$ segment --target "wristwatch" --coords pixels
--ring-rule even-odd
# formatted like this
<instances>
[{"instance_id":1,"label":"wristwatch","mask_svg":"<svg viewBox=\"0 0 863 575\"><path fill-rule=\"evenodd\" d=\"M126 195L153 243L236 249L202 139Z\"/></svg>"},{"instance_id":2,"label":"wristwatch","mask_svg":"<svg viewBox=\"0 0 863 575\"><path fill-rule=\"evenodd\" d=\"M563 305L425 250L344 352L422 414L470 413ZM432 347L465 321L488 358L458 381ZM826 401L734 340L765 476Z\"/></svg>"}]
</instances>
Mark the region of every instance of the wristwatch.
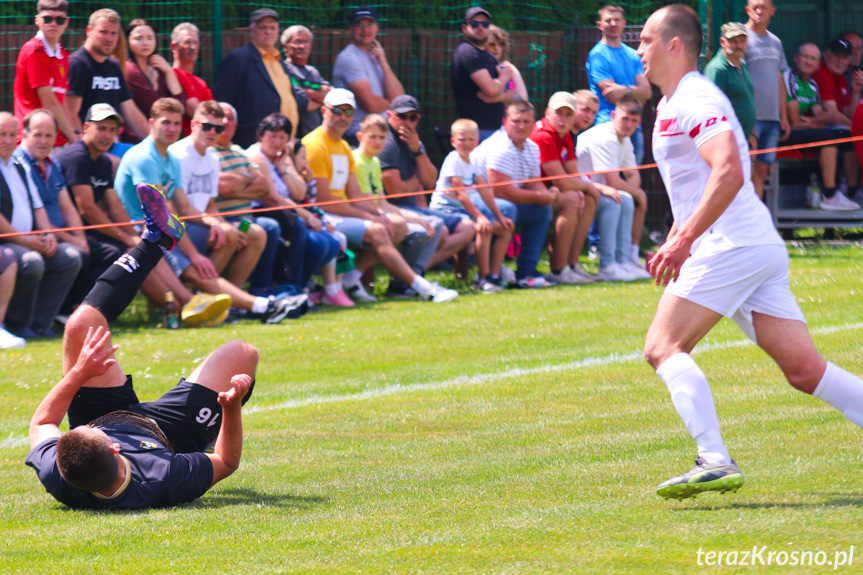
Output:
<instances>
[{"instance_id":1,"label":"wristwatch","mask_svg":"<svg viewBox=\"0 0 863 575\"><path fill-rule=\"evenodd\" d=\"M414 157L417 157L426 154L426 150L423 144L421 143L417 152L414 153Z\"/></svg>"}]
</instances>

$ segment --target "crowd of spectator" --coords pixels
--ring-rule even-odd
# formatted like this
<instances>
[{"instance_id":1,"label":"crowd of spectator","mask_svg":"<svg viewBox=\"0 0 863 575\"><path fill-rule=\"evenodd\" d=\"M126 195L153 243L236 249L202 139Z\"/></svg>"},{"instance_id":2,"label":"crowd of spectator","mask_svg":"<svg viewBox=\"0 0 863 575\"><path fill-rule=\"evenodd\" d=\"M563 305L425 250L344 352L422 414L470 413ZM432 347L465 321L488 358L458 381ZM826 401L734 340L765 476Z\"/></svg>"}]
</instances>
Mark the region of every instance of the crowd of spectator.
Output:
<instances>
[{"instance_id":1,"label":"crowd of spectator","mask_svg":"<svg viewBox=\"0 0 863 575\"><path fill-rule=\"evenodd\" d=\"M781 40L768 30L772 18L777 12L772 0L748 0L746 7L747 23L728 22L722 25L719 50L705 68L705 74L728 96L747 136L752 150L766 150L753 156L752 178L757 194L763 198L765 182L772 164L776 163L775 147L830 141L863 135L863 113L858 105L863 91L863 72L860 67L863 45L860 35L853 31L843 32L821 49L812 42L802 43L797 49L791 64L787 62ZM854 211L863 207L863 189L860 185L860 159L863 155L863 143L819 146L816 150L820 166L820 189L816 195L810 188L807 199L810 207L828 211Z\"/></svg>"},{"instance_id":2,"label":"crowd of spectator","mask_svg":"<svg viewBox=\"0 0 863 575\"><path fill-rule=\"evenodd\" d=\"M640 119L652 93L638 55L621 41L626 24L623 8L610 4L599 9L597 25L603 35L586 60L590 90L554 93L538 119L522 75L512 62L510 37L483 7L468 8L461 25L462 40L452 55L450 83L458 113L450 131L452 150L438 169L421 139L422 103L404 90L379 40L380 24L374 8L359 7L348 14L350 43L336 56L331 82L309 63L314 37L308 27L293 24L282 31L277 11L260 8L249 15L249 44L225 55L212 90L194 71L200 50L200 31L193 23L180 23L170 34L171 63L159 53L159 32L145 20L132 20L124 29L118 12L102 8L90 15L84 45L69 56L60 42L68 23L68 0L38 0L36 21L39 32L21 48L16 69L14 113L0 112L0 233L40 231L46 233L8 237L0 248L0 347L19 347L32 337L57 337L55 320L73 311L100 274L140 240L142 211L135 186L145 182L159 187L175 214L185 217L186 234L149 275L141 290L158 307L177 301L185 325L216 326L235 317L253 316L268 324L299 317L315 304L345 307L378 300L369 288L368 273L377 262L390 276L389 295L441 303L456 299L459 293L424 278L428 269L451 261L456 274L467 278L476 262L475 287L479 293L497 293L507 287L531 288L648 278L639 250L648 203L638 168L645 152ZM705 71L729 94L753 146L768 148L790 133L795 142L838 137L863 121L856 107L863 81L859 67L861 37L848 32L827 45L820 65L818 47L805 43L786 70L780 41L766 30L774 9L769 0L749 0L749 23L722 26L721 50ZM825 210L837 199L836 164L842 146L821 151ZM589 241L598 244L599 273L587 273L580 260ZM856 187L858 165L843 153L846 185ZM551 273L539 272L540 254L547 246ZM760 78L777 78L753 87L747 66ZM757 162L752 177L763 185L764 170ZM509 252L516 258L514 271L504 264Z\"/></svg>"}]
</instances>

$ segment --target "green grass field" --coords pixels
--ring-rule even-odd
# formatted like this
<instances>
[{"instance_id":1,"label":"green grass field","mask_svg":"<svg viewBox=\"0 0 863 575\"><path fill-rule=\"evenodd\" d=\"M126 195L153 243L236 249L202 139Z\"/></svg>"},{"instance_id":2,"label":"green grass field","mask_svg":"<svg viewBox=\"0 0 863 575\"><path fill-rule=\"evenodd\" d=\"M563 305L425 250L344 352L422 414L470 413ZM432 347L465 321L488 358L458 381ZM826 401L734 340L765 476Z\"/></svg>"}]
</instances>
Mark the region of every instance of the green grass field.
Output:
<instances>
[{"instance_id":1,"label":"green grass field","mask_svg":"<svg viewBox=\"0 0 863 575\"><path fill-rule=\"evenodd\" d=\"M746 485L735 495L708 494L680 503L657 498L654 485L691 467L695 449L661 382L641 358L640 349L661 290L643 282L637 285L600 285L465 296L450 304L392 301L345 311L322 310L297 321L269 327L246 321L219 329L167 331L122 320L114 331L124 369L133 374L141 400L154 399L223 340L243 337L262 352L256 392L244 415L246 440L241 469L196 502L172 509L137 512L73 512L51 499L25 465L27 424L37 404L60 376L60 342L31 342L26 349L0 352L0 470L2 474L0 564L1 573L694 573L706 569L707 551L740 552L762 547L765 563L770 551L831 561L854 546L853 566L840 566L837 572L859 572L863 561L861 432L826 404L788 388L777 368L728 321L723 321L694 355L710 379L728 447L746 474ZM824 356L852 371L863 374L863 248L791 244L792 285ZM756 572L825 572L835 566L766 567L753 558ZM724 572L752 572L754 567L725 567Z\"/></svg>"}]
</instances>

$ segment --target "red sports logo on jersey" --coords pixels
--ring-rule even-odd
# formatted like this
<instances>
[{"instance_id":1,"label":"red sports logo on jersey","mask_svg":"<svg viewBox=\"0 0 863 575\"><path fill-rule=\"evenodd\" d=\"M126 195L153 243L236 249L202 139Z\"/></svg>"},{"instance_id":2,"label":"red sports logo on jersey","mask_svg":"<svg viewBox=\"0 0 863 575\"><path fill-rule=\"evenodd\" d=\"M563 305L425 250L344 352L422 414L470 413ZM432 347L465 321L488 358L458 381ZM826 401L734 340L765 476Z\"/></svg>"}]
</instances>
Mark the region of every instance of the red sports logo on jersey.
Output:
<instances>
[{"instance_id":1,"label":"red sports logo on jersey","mask_svg":"<svg viewBox=\"0 0 863 575\"><path fill-rule=\"evenodd\" d=\"M708 128L722 122L727 122L727 117L724 116L720 118L718 117L713 117L702 123L695 126L689 133L690 138L694 138L700 133L702 125L703 127Z\"/></svg>"},{"instance_id":2,"label":"red sports logo on jersey","mask_svg":"<svg viewBox=\"0 0 863 575\"><path fill-rule=\"evenodd\" d=\"M671 119L660 119L659 126L659 131L658 135L661 137L665 137L681 135L683 132L678 131L678 121L676 117Z\"/></svg>"}]
</instances>

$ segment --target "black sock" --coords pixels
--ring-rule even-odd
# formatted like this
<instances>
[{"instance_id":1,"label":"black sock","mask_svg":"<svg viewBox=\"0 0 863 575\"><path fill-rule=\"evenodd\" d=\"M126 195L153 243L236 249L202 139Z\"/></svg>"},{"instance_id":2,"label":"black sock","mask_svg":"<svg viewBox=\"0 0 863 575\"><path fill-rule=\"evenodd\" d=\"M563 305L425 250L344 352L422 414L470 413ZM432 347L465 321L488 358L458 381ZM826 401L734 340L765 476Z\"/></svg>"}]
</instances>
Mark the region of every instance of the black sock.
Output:
<instances>
[{"instance_id":1,"label":"black sock","mask_svg":"<svg viewBox=\"0 0 863 575\"><path fill-rule=\"evenodd\" d=\"M99 278L96 283L83 302L94 307L100 311L109 323L116 319L126 308L130 304L146 278L155 267L164 254L163 249L157 244L145 240L140 243L118 258Z\"/></svg>"},{"instance_id":2,"label":"black sock","mask_svg":"<svg viewBox=\"0 0 863 575\"><path fill-rule=\"evenodd\" d=\"M563 268L560 268L556 269L551 269L552 274L554 275L558 275L561 273L562 269Z\"/></svg>"},{"instance_id":3,"label":"black sock","mask_svg":"<svg viewBox=\"0 0 863 575\"><path fill-rule=\"evenodd\" d=\"M823 195L824 199L831 198L835 195L837 189L836 187L828 188L825 187L823 190Z\"/></svg>"}]
</instances>

